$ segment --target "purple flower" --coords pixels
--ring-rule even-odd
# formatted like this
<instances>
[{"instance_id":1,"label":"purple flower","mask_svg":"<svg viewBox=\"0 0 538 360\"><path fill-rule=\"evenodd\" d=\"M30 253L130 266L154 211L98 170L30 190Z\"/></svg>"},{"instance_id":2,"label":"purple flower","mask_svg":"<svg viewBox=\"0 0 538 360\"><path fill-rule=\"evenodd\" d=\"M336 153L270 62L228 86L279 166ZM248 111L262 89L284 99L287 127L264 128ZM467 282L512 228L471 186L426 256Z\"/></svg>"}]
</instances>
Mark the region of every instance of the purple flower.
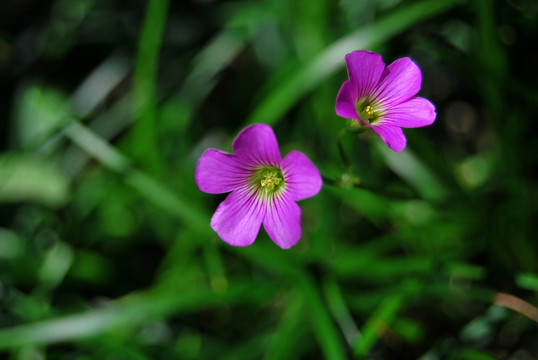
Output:
<instances>
[{"instance_id":1,"label":"purple flower","mask_svg":"<svg viewBox=\"0 0 538 360\"><path fill-rule=\"evenodd\" d=\"M349 129L359 132L369 127L376 132L387 145L394 151L402 151L406 145L406 139L401 128L411 128L420 127L432 124L436 117L435 106L425 98L415 96L421 88L421 72L417 65L409 58L402 58L395 61L386 68L380 54L369 51L355 51L345 56L349 79L342 86L337 96L336 103L336 112L339 116L350 119Z\"/></svg>"},{"instance_id":2,"label":"purple flower","mask_svg":"<svg viewBox=\"0 0 538 360\"><path fill-rule=\"evenodd\" d=\"M231 192L219 206L211 219L211 226L224 241L235 246L247 246L252 244L256 238L262 223L269 236L280 247L286 249L296 244L301 236L300 207L295 202L316 195L322 186L321 176L314 164L302 152L292 151L283 160L272 127L265 124L254 124L242 130L232 143L233 155L216 149L208 149L199 159L195 175L196 182L201 191L214 194Z\"/></svg>"}]
</instances>

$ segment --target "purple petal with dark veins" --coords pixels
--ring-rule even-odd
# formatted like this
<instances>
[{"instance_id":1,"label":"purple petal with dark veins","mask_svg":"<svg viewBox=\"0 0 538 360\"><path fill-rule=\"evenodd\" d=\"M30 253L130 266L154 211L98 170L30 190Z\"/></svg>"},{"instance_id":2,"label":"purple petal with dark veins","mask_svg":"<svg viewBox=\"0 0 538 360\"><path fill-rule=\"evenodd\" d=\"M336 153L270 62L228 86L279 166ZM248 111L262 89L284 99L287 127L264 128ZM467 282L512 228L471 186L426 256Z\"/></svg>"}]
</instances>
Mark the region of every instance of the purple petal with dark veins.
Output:
<instances>
[{"instance_id":1,"label":"purple petal with dark veins","mask_svg":"<svg viewBox=\"0 0 538 360\"><path fill-rule=\"evenodd\" d=\"M216 149L207 149L199 159L195 173L195 180L201 191L213 194L224 193L229 192L243 185L248 181L249 171L242 166L234 154L226 153Z\"/></svg>"},{"instance_id":2,"label":"purple petal with dark veins","mask_svg":"<svg viewBox=\"0 0 538 360\"><path fill-rule=\"evenodd\" d=\"M245 186L232 192L218 207L211 220L211 226L224 241L234 246L247 246L252 244L256 238L265 215L267 206L262 200L260 200L256 193Z\"/></svg>"},{"instance_id":3,"label":"purple petal with dark veins","mask_svg":"<svg viewBox=\"0 0 538 360\"><path fill-rule=\"evenodd\" d=\"M267 165L278 166L282 159L274 132L270 126L265 124L254 124L242 130L234 140L232 146L234 152L241 160L253 165Z\"/></svg>"},{"instance_id":4,"label":"purple petal with dark veins","mask_svg":"<svg viewBox=\"0 0 538 360\"><path fill-rule=\"evenodd\" d=\"M378 103L382 105L384 109L388 109L405 101L417 94L421 86L421 72L417 65L408 57L396 60L385 69L377 86L373 93L373 95Z\"/></svg>"},{"instance_id":5,"label":"purple petal with dark veins","mask_svg":"<svg viewBox=\"0 0 538 360\"><path fill-rule=\"evenodd\" d=\"M297 204L283 193L268 200L267 212L263 221L264 227L266 231L275 244L284 249L287 249L295 245L299 240L301 236L301 223L300 225L301 209Z\"/></svg>"},{"instance_id":6,"label":"purple petal with dark veins","mask_svg":"<svg viewBox=\"0 0 538 360\"><path fill-rule=\"evenodd\" d=\"M410 100L387 109L381 121L384 124L408 128L414 128L430 125L436 120L436 114L434 105L427 99L419 97L415 97Z\"/></svg>"},{"instance_id":7,"label":"purple petal with dark veins","mask_svg":"<svg viewBox=\"0 0 538 360\"><path fill-rule=\"evenodd\" d=\"M383 124L375 125L369 125L381 138L387 145L391 149L394 151L400 151L404 149L406 145L406 139L401 128L396 126L392 126Z\"/></svg>"},{"instance_id":8,"label":"purple petal with dark veins","mask_svg":"<svg viewBox=\"0 0 538 360\"><path fill-rule=\"evenodd\" d=\"M358 119L359 117L356 110L357 94L356 89L350 81L345 81L340 89L336 99L336 103L335 110L337 115L346 118L353 118Z\"/></svg>"},{"instance_id":9,"label":"purple petal with dark veins","mask_svg":"<svg viewBox=\"0 0 538 360\"><path fill-rule=\"evenodd\" d=\"M378 82L385 68L385 65L380 54L370 51L363 50L359 51L355 51L345 56L345 59L350 81L355 89L357 99L366 97L371 93Z\"/></svg>"},{"instance_id":10,"label":"purple petal with dark veins","mask_svg":"<svg viewBox=\"0 0 538 360\"><path fill-rule=\"evenodd\" d=\"M286 186L286 191L291 199L298 201L314 196L319 192L322 186L322 178L317 168L309 159L306 155L298 151L291 151L284 159L281 166Z\"/></svg>"}]
</instances>

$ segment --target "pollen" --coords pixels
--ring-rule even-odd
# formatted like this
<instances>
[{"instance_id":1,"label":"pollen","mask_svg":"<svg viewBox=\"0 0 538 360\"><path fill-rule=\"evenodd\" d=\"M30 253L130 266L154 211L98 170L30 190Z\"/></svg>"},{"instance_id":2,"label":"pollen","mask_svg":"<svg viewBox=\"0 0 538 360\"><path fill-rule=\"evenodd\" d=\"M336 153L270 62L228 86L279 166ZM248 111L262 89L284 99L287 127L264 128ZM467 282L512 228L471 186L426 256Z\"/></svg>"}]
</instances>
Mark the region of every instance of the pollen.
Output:
<instances>
[{"instance_id":1,"label":"pollen","mask_svg":"<svg viewBox=\"0 0 538 360\"><path fill-rule=\"evenodd\" d=\"M263 178L261 179L260 183L262 187L266 187L267 189L272 190L276 187L275 186L279 185L282 180L277 171L273 170L274 171L266 171L262 174Z\"/></svg>"},{"instance_id":2,"label":"pollen","mask_svg":"<svg viewBox=\"0 0 538 360\"><path fill-rule=\"evenodd\" d=\"M356 107L357 113L363 122L374 123L383 113L376 103L373 103L371 99L362 99L357 102Z\"/></svg>"}]
</instances>

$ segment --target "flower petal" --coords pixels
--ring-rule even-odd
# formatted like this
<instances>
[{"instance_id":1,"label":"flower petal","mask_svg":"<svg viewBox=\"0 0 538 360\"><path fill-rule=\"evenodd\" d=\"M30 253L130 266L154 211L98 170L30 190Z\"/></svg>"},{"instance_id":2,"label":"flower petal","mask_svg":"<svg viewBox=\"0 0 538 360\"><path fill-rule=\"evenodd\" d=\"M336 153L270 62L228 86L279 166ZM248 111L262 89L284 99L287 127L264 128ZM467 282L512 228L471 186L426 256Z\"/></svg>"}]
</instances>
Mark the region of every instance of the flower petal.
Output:
<instances>
[{"instance_id":1,"label":"flower petal","mask_svg":"<svg viewBox=\"0 0 538 360\"><path fill-rule=\"evenodd\" d=\"M376 132L387 145L391 149L394 151L400 151L404 149L406 145L406 139L401 128L399 127L382 124L378 125L370 125L372 129Z\"/></svg>"},{"instance_id":2,"label":"flower petal","mask_svg":"<svg viewBox=\"0 0 538 360\"><path fill-rule=\"evenodd\" d=\"M356 95L356 99L358 99L369 96L378 82L385 68L385 65L380 54L370 51L362 50L360 51L355 51L345 56L346 65L348 70L349 78L355 89Z\"/></svg>"},{"instance_id":3,"label":"flower petal","mask_svg":"<svg viewBox=\"0 0 538 360\"><path fill-rule=\"evenodd\" d=\"M224 193L229 192L243 185L248 180L249 172L241 166L234 154L226 153L216 149L208 149L203 153L198 162L195 173L195 180L201 191L213 194Z\"/></svg>"},{"instance_id":4,"label":"flower petal","mask_svg":"<svg viewBox=\"0 0 538 360\"><path fill-rule=\"evenodd\" d=\"M255 192L245 187L231 193L218 207L211 220L211 226L224 241L234 246L247 246L252 244L255 240L266 212L266 204L259 198Z\"/></svg>"},{"instance_id":5,"label":"flower petal","mask_svg":"<svg viewBox=\"0 0 538 360\"><path fill-rule=\"evenodd\" d=\"M417 65L408 57L396 60L385 69L377 86L374 92L374 96L386 109L399 104L407 100L417 94L421 86L421 72Z\"/></svg>"},{"instance_id":6,"label":"flower petal","mask_svg":"<svg viewBox=\"0 0 538 360\"><path fill-rule=\"evenodd\" d=\"M260 165L267 165L278 166L282 159L274 132L270 126L265 124L254 124L242 130L234 140L232 144L233 151L244 161L251 164Z\"/></svg>"},{"instance_id":7,"label":"flower petal","mask_svg":"<svg viewBox=\"0 0 538 360\"><path fill-rule=\"evenodd\" d=\"M263 223L266 231L275 244L284 249L287 249L295 245L299 240L301 236L301 223L300 225L301 210L299 206L291 199L284 194L280 196L271 198L268 203L267 212Z\"/></svg>"},{"instance_id":8,"label":"flower petal","mask_svg":"<svg viewBox=\"0 0 538 360\"><path fill-rule=\"evenodd\" d=\"M346 118L353 118L358 119L359 117L356 110L357 94L355 87L351 83L350 81L345 81L340 89L336 99L336 104L335 109L337 115Z\"/></svg>"},{"instance_id":9,"label":"flower petal","mask_svg":"<svg viewBox=\"0 0 538 360\"><path fill-rule=\"evenodd\" d=\"M286 191L290 198L296 201L305 199L314 196L320 191L322 184L322 178L317 168L306 155L298 151L291 151L284 159L281 166L286 186Z\"/></svg>"},{"instance_id":10,"label":"flower petal","mask_svg":"<svg viewBox=\"0 0 538 360\"><path fill-rule=\"evenodd\" d=\"M436 117L435 106L427 99L419 97L415 97L410 100L389 108L383 116L382 123L405 128L415 128L430 125L435 121Z\"/></svg>"}]
</instances>

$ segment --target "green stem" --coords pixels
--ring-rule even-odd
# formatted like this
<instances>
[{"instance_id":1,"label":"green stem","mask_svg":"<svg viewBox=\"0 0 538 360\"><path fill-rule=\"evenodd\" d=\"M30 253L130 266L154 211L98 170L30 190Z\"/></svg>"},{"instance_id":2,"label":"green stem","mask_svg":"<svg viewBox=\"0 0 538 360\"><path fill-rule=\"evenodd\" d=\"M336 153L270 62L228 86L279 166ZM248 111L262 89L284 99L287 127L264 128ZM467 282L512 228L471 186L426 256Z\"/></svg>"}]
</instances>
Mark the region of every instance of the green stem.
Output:
<instances>
[{"instance_id":1,"label":"green stem","mask_svg":"<svg viewBox=\"0 0 538 360\"><path fill-rule=\"evenodd\" d=\"M169 0L149 0L148 6L140 39L134 74L133 87L133 116L136 123L132 131L131 143L133 156L147 169L157 173L161 167L157 143L156 78L158 63L158 55L161 45Z\"/></svg>"},{"instance_id":2,"label":"green stem","mask_svg":"<svg viewBox=\"0 0 538 360\"><path fill-rule=\"evenodd\" d=\"M351 163L349 159L345 153L342 142L342 138L346 133L345 129L342 129L339 133L337 139L337 145L339 154L345 168L348 169L351 167Z\"/></svg>"}]
</instances>

